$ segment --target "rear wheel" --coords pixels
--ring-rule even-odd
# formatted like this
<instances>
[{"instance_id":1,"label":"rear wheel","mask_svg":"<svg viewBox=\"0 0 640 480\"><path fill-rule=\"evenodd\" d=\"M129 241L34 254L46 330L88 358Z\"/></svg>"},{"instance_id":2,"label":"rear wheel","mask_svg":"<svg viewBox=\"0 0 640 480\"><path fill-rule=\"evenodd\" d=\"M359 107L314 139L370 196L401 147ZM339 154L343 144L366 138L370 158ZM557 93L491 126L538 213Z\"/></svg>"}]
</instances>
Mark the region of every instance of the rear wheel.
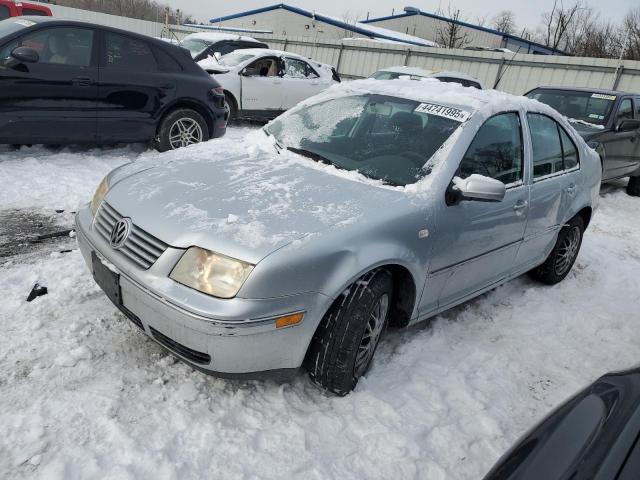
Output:
<instances>
[{"instance_id":1,"label":"rear wheel","mask_svg":"<svg viewBox=\"0 0 640 480\"><path fill-rule=\"evenodd\" d=\"M556 284L563 280L568 274L573 266L578 255L582 242L584 230L584 222L580 216L576 216L566 225L560 230L555 246L546 261L541 265L530 272L530 275L537 280L550 285Z\"/></svg>"},{"instance_id":2,"label":"rear wheel","mask_svg":"<svg viewBox=\"0 0 640 480\"><path fill-rule=\"evenodd\" d=\"M365 374L369 367L383 331L387 323L391 305L393 286L391 273L381 269L367 273L343 292L326 313L312 341L306 360L307 370L312 381L329 391L341 396L348 394L355 386L361 376Z\"/></svg>"},{"instance_id":3,"label":"rear wheel","mask_svg":"<svg viewBox=\"0 0 640 480\"><path fill-rule=\"evenodd\" d=\"M629 177L629 182L627 188L627 194L631 196L640 196L640 176Z\"/></svg>"},{"instance_id":4,"label":"rear wheel","mask_svg":"<svg viewBox=\"0 0 640 480\"><path fill-rule=\"evenodd\" d=\"M161 123L157 140L155 146L157 150L161 152L184 147L209 140L209 133L207 125L202 115L195 111L190 109L178 109L165 116Z\"/></svg>"},{"instance_id":5,"label":"rear wheel","mask_svg":"<svg viewBox=\"0 0 640 480\"><path fill-rule=\"evenodd\" d=\"M238 108L237 103L230 93L225 93L225 102L229 110L228 124L237 120Z\"/></svg>"}]
</instances>

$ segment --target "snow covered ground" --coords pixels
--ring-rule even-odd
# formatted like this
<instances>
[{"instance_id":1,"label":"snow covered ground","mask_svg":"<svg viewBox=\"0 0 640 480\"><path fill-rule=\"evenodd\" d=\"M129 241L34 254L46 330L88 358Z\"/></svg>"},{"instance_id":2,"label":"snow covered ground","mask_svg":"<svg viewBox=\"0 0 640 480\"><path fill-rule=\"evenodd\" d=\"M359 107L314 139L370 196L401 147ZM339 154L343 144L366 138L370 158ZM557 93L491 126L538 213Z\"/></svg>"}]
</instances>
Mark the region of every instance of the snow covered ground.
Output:
<instances>
[{"instance_id":1,"label":"snow covered ground","mask_svg":"<svg viewBox=\"0 0 640 480\"><path fill-rule=\"evenodd\" d=\"M606 372L640 364L640 250L639 198L627 197L620 185L607 188L573 273L558 287L541 286L523 277L414 329L389 331L378 352L372 370L346 398L328 396L311 385L303 373L291 384L228 381L209 377L182 364L144 336L112 306L93 281L77 250L65 253L49 248L32 254L0 258L0 478L85 479L197 479L328 478L479 479L517 437L562 400ZM87 201L104 173L121 163L159 154L138 147L52 151L36 147L15 152L0 149L0 209L45 213L58 209L74 210L80 201ZM50 293L29 303L24 300L36 281L48 287ZM247 127L230 130L228 135L240 139Z\"/></svg>"}]
</instances>

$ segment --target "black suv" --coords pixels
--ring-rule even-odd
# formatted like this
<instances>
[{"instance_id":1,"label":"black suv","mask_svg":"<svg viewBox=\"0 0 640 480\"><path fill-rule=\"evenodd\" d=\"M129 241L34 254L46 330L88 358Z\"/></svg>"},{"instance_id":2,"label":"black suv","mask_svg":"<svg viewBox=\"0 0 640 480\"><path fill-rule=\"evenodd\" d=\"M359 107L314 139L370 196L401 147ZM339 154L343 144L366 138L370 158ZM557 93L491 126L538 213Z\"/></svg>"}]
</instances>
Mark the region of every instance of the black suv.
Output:
<instances>
[{"instance_id":1,"label":"black suv","mask_svg":"<svg viewBox=\"0 0 640 480\"><path fill-rule=\"evenodd\" d=\"M599 153L603 169L603 181L607 181L630 176L627 192L634 196L640 196L640 95L617 91L596 89L551 87L539 87L527 93L527 97L535 99L552 107L569 119L573 126L589 145Z\"/></svg>"},{"instance_id":2,"label":"black suv","mask_svg":"<svg viewBox=\"0 0 640 480\"><path fill-rule=\"evenodd\" d=\"M228 115L221 86L195 63L186 49L142 35L84 22L65 21L44 17L18 17L0 21L0 144L71 144L80 143L103 144L153 141L156 148L162 152L224 135Z\"/></svg>"},{"instance_id":3,"label":"black suv","mask_svg":"<svg viewBox=\"0 0 640 480\"><path fill-rule=\"evenodd\" d=\"M180 46L188 49L196 62L212 57L216 58L240 49L261 48L268 48L268 45L249 37L232 34L217 32L202 32L188 35L180 42Z\"/></svg>"}]
</instances>

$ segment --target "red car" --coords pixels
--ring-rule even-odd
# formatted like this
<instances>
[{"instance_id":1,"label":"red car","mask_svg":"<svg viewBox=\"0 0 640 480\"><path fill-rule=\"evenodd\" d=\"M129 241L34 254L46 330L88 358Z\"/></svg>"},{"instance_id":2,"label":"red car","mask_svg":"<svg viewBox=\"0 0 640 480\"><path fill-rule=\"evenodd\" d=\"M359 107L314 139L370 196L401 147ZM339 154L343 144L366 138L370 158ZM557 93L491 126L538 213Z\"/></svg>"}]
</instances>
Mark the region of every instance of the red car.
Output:
<instances>
[{"instance_id":1,"label":"red car","mask_svg":"<svg viewBox=\"0 0 640 480\"><path fill-rule=\"evenodd\" d=\"M39 5L17 1L11 0L0 0L0 20L3 20L7 18L19 16L52 16L51 10L47 7Z\"/></svg>"}]
</instances>

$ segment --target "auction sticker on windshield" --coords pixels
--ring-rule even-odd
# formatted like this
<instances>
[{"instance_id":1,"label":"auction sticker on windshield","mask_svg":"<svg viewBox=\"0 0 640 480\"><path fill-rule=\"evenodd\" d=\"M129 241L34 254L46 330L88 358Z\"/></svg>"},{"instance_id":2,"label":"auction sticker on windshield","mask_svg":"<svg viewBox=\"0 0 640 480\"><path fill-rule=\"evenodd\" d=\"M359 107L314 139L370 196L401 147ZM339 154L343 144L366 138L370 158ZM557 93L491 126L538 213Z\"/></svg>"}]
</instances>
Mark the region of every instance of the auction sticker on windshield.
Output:
<instances>
[{"instance_id":1,"label":"auction sticker on windshield","mask_svg":"<svg viewBox=\"0 0 640 480\"><path fill-rule=\"evenodd\" d=\"M615 95L611 95L603 94L593 93L591 97L593 98L614 101L616 100L616 96Z\"/></svg>"},{"instance_id":2,"label":"auction sticker on windshield","mask_svg":"<svg viewBox=\"0 0 640 480\"><path fill-rule=\"evenodd\" d=\"M418 112L435 115L460 122L464 122L471 116L470 112L447 106L436 104L426 103L422 103L415 108L415 112Z\"/></svg>"}]
</instances>

